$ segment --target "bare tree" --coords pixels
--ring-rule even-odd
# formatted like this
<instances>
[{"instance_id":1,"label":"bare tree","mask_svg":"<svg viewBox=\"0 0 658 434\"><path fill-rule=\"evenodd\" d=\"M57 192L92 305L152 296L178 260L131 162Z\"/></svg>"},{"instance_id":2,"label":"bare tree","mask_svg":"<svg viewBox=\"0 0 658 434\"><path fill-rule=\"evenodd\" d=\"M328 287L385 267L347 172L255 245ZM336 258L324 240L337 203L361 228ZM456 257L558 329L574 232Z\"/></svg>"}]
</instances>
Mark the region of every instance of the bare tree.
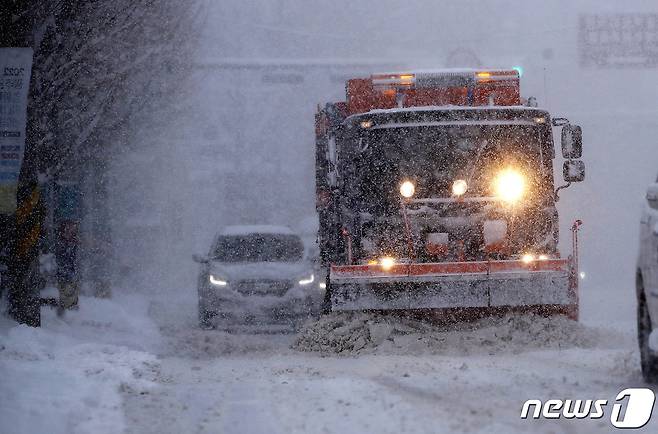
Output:
<instances>
[{"instance_id":1,"label":"bare tree","mask_svg":"<svg viewBox=\"0 0 658 434\"><path fill-rule=\"evenodd\" d=\"M173 102L189 67L198 36L196 32L204 18L205 0L182 2L174 0L55 1L13 0L3 7L1 46L33 46L35 54L28 113L27 145L19 182L18 204L23 211L16 219L7 219L3 226L12 228L15 240L10 268L12 287L10 294L10 311L17 320L33 325L39 325L39 319L34 270L39 251L39 237L43 245L44 206L53 206L39 197L40 186L57 178L87 183L83 200L95 203L83 217L91 223L85 226L94 234L90 237L108 242L109 233L102 234L107 211L101 208L106 194L105 169L108 159L123 151L137 122L154 115ZM88 250L92 263L104 260L104 251L96 245ZM35 206L21 207L33 202Z\"/></svg>"}]
</instances>

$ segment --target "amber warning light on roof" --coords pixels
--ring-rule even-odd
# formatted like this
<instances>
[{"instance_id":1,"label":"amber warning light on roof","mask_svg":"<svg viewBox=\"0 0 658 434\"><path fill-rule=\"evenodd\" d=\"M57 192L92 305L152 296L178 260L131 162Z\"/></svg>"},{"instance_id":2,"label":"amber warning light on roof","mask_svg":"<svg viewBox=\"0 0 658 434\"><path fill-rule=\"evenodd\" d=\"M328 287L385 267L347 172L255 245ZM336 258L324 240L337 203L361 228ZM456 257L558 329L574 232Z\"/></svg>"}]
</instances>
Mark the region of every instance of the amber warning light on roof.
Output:
<instances>
[{"instance_id":1,"label":"amber warning light on roof","mask_svg":"<svg viewBox=\"0 0 658 434\"><path fill-rule=\"evenodd\" d=\"M424 72L410 72L373 74L369 78L349 80L347 84L347 101L350 114L361 113L376 109L385 109L397 107L436 106L446 105L473 106L493 105L507 106L520 104L520 72L516 69L485 69L481 70L444 70Z\"/></svg>"}]
</instances>

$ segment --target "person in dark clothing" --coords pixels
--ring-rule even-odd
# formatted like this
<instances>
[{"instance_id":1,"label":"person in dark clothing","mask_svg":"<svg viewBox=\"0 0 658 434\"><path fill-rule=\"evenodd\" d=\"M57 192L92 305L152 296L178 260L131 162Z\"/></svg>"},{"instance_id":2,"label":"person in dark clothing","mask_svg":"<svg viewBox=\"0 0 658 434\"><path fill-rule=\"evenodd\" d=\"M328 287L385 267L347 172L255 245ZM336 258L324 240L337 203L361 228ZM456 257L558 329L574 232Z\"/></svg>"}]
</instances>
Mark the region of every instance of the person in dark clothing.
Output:
<instances>
[{"instance_id":1,"label":"person in dark clothing","mask_svg":"<svg viewBox=\"0 0 658 434\"><path fill-rule=\"evenodd\" d=\"M55 254L57 266L57 279L60 297L58 311L61 315L66 309L75 309L78 307L79 287L79 282L77 270L78 228L77 222L70 220L64 220L59 223L58 234L55 249Z\"/></svg>"}]
</instances>

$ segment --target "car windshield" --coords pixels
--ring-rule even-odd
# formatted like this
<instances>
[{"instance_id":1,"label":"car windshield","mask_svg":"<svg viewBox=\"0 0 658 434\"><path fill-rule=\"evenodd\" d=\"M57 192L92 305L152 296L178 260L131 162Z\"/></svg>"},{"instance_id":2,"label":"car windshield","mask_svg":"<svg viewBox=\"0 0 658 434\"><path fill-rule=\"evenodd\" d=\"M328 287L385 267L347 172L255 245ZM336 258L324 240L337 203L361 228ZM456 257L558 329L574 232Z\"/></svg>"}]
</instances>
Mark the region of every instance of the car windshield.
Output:
<instances>
[{"instance_id":1,"label":"car windshield","mask_svg":"<svg viewBox=\"0 0 658 434\"><path fill-rule=\"evenodd\" d=\"M275 234L246 234L242 235L220 236L214 249L213 255L213 259L222 262L293 262L300 261L303 257L304 248L301 240L297 235Z\"/></svg>"},{"instance_id":2,"label":"car windshield","mask_svg":"<svg viewBox=\"0 0 658 434\"><path fill-rule=\"evenodd\" d=\"M541 163L540 130L532 125L451 125L374 129L360 139L358 146L360 150L356 164L355 179L358 184L359 194L362 198L380 198L396 194L398 184L405 179L413 180L416 185L416 197L449 197L452 184L456 179L465 179L469 184L469 195L489 196L490 178L503 167L512 166L530 174L538 172Z\"/></svg>"}]
</instances>

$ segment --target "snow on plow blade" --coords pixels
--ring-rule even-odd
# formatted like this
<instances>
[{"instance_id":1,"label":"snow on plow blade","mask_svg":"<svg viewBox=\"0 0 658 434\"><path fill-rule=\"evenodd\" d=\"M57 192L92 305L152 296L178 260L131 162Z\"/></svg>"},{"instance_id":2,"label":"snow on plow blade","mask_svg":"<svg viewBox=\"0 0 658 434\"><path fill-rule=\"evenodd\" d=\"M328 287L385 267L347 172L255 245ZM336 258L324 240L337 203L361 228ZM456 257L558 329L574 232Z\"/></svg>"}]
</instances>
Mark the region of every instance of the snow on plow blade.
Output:
<instances>
[{"instance_id":1,"label":"snow on plow blade","mask_svg":"<svg viewBox=\"0 0 658 434\"><path fill-rule=\"evenodd\" d=\"M507 261L398 264L387 270L378 265L332 266L330 272L332 310L388 310L519 307L536 307L549 306L559 311L577 311L578 298L573 263L568 259L551 259L527 263L515 260Z\"/></svg>"}]
</instances>

